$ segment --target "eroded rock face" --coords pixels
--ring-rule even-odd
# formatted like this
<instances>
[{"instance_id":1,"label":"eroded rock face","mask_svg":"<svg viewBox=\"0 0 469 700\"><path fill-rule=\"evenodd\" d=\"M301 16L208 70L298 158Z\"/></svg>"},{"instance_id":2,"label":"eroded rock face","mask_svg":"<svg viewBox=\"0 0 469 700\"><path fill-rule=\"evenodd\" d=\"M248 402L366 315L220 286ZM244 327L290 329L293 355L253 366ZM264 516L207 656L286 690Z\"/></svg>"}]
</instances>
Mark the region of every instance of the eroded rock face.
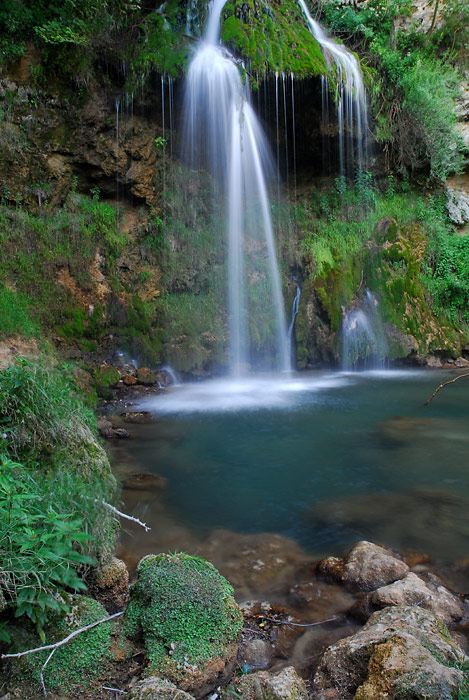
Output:
<instances>
[{"instance_id":1,"label":"eroded rock face","mask_svg":"<svg viewBox=\"0 0 469 700\"><path fill-rule=\"evenodd\" d=\"M397 606L373 614L362 630L330 647L325 653L313 680L312 687L314 700L438 700L455 697L464 682L464 673L460 668L467 658L460 647L452 640L446 627L431 613L418 607Z\"/></svg>"},{"instance_id":2,"label":"eroded rock face","mask_svg":"<svg viewBox=\"0 0 469 700\"><path fill-rule=\"evenodd\" d=\"M273 674L263 671L245 676L238 680L233 682L225 691L223 695L224 700L234 700L234 698L240 698L243 700L308 700L308 695L305 682L298 675L293 667L289 666L278 673Z\"/></svg>"},{"instance_id":3,"label":"eroded rock face","mask_svg":"<svg viewBox=\"0 0 469 700\"><path fill-rule=\"evenodd\" d=\"M328 557L320 562L319 569L321 573L334 579L351 589L368 591L373 590L402 578L408 573L409 567L389 551L365 540L356 544L345 558Z\"/></svg>"},{"instance_id":4,"label":"eroded rock face","mask_svg":"<svg viewBox=\"0 0 469 700\"><path fill-rule=\"evenodd\" d=\"M430 611L447 625L458 623L468 616L469 608L466 602L460 597L448 590L438 578L431 574L427 575L425 580L410 571L404 578L389 585L379 588L366 596L366 602L371 611L391 606L410 605L419 606Z\"/></svg>"}]
</instances>

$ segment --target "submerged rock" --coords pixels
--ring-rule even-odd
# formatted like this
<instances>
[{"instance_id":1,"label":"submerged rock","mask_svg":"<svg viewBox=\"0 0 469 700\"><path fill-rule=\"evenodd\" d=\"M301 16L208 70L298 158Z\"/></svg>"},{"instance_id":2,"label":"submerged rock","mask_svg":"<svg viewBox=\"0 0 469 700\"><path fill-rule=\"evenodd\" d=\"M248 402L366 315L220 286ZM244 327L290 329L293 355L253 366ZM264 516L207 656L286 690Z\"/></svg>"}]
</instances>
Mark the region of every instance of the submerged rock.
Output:
<instances>
[{"instance_id":1,"label":"submerged rock","mask_svg":"<svg viewBox=\"0 0 469 700\"><path fill-rule=\"evenodd\" d=\"M355 545L345 558L328 557L320 562L319 569L322 574L330 577L353 590L361 590L370 591L400 579L408 573L409 567L401 560L385 549L370 542L362 541Z\"/></svg>"},{"instance_id":2,"label":"submerged rock","mask_svg":"<svg viewBox=\"0 0 469 700\"><path fill-rule=\"evenodd\" d=\"M167 479L164 477L157 474L141 472L132 475L125 479L122 484L122 488L129 490L156 490L165 489L167 485Z\"/></svg>"},{"instance_id":3,"label":"submerged rock","mask_svg":"<svg viewBox=\"0 0 469 700\"><path fill-rule=\"evenodd\" d=\"M226 530L215 530L202 545L201 550L206 557L213 561L234 586L239 597L247 598L268 591L272 588L288 584L296 575L297 570L308 558L295 541L287 537L271 533L242 534Z\"/></svg>"},{"instance_id":4,"label":"submerged rock","mask_svg":"<svg viewBox=\"0 0 469 700\"><path fill-rule=\"evenodd\" d=\"M170 555L162 554L145 556L138 566L136 583L131 587L130 602L124 617L124 629L129 636L143 641L148 659L147 672L157 674L175 683L179 689L191 693L197 698L202 697L219 685L226 683L233 671L238 651L238 638L242 623L242 614L234 600L232 587L208 561L184 554Z\"/></svg>"},{"instance_id":5,"label":"submerged rock","mask_svg":"<svg viewBox=\"0 0 469 700\"><path fill-rule=\"evenodd\" d=\"M468 660L462 650L451 638L445 626L431 613L418 607L399 606L386 609L373 614L362 630L330 647L323 656L312 683L313 697L317 700L442 700L456 697L465 680L465 675L461 668Z\"/></svg>"},{"instance_id":6,"label":"submerged rock","mask_svg":"<svg viewBox=\"0 0 469 700\"><path fill-rule=\"evenodd\" d=\"M255 670L268 668L272 660L274 649L272 645L267 640L259 639L251 639L241 643L238 655L238 664L241 668L248 667Z\"/></svg>"},{"instance_id":7,"label":"submerged rock","mask_svg":"<svg viewBox=\"0 0 469 700\"><path fill-rule=\"evenodd\" d=\"M240 679L235 681L222 693L223 700L234 700L237 698L243 700L308 700L308 695L305 682L298 675L293 667L289 666L278 673L272 674L262 671L244 676Z\"/></svg>"}]
</instances>

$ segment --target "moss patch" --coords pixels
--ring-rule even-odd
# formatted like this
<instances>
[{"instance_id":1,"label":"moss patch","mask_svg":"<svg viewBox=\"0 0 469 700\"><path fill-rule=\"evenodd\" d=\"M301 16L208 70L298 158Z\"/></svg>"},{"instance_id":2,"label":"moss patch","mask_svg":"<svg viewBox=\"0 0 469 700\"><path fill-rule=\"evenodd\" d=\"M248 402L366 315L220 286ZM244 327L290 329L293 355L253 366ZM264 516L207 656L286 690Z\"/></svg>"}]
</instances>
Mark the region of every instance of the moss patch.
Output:
<instances>
[{"instance_id":1,"label":"moss patch","mask_svg":"<svg viewBox=\"0 0 469 700\"><path fill-rule=\"evenodd\" d=\"M106 670L107 665L111 660L111 623L104 623L79 635L54 653L44 672L44 682L48 690L66 692L81 689L88 689ZM77 595L70 597L70 612L66 615L57 616L51 619L45 630L46 643L54 643L66 637L70 632L109 616L103 606L93 599ZM22 657L11 664L12 684L20 682L40 696L40 671L50 652L44 651ZM31 629L24 628L12 631L15 651L43 645Z\"/></svg>"}]
</instances>

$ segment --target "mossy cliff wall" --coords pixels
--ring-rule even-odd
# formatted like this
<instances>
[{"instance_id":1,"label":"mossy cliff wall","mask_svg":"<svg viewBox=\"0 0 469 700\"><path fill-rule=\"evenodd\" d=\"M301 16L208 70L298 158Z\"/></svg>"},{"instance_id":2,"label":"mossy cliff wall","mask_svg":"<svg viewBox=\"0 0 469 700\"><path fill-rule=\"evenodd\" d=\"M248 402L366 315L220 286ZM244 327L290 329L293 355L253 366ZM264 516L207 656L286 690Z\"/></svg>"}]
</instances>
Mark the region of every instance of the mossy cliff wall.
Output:
<instances>
[{"instance_id":1,"label":"mossy cliff wall","mask_svg":"<svg viewBox=\"0 0 469 700\"><path fill-rule=\"evenodd\" d=\"M134 28L115 33L107 45L96 35L86 70L81 60L82 45L27 43L18 60L10 60L0 67L0 237L3 253L0 268L0 307L3 319L2 334L35 334L39 326L70 354L89 353L107 357L114 349L122 349L150 363L169 362L179 371L200 373L220 371L226 366L227 322L225 309L226 251L220 202L213 198L210 175L190 171L179 159L178 149L183 101L181 77L195 44L186 31L196 34L205 23L206 3L199 3L188 16L185 6L167 2L163 7L137 15ZM320 76L327 71L325 63L294 2L252 2L227 2L222 15L222 39L238 57L243 57L254 89L252 102L267 105L263 115L275 151L274 71L294 72L297 92L297 198L293 197L293 172L282 204L272 204L282 268L287 314L296 288L291 274L302 280L302 300L295 330L299 367L336 362L341 349L338 334L342 308L354 302L368 285L381 298L384 323L390 324L394 357L441 352L454 357L462 354L466 338L460 332L462 302L450 311L435 301L435 288L422 282L435 259L425 221L405 216L378 200L387 191L384 183L360 224L356 211L364 209L358 200L341 214L336 180L318 181L320 148ZM419 231L419 256L394 258L375 230L379 218L395 216L401 243ZM280 124L279 133L283 150L287 129ZM258 328L260 346L269 330ZM295 201L288 212L288 195ZM351 196L363 196L351 187Z\"/></svg>"}]
</instances>

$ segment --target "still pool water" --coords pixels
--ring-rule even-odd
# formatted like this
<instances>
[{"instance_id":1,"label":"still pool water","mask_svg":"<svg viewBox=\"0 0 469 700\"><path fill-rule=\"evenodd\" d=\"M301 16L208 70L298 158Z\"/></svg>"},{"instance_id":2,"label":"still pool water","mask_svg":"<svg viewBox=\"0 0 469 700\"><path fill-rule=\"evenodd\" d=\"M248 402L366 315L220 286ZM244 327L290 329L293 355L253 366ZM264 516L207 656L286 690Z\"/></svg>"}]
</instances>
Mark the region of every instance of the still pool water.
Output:
<instances>
[{"instance_id":1,"label":"still pool water","mask_svg":"<svg viewBox=\"0 0 469 700\"><path fill-rule=\"evenodd\" d=\"M455 377L455 373L428 371L345 373L320 372L283 377L260 377L236 382L221 380L179 385L139 406L154 413L156 423L128 426L135 438L112 448L116 473L124 480L139 472L153 472L166 478L166 488L123 489L124 507L153 527L148 537L132 526L124 526L123 547L137 555L170 549L198 551L198 545L216 529L245 533L278 533L293 539L311 555L339 554L358 539L368 539L403 550L425 552L440 561L467 557L469 530L469 377L442 389L428 407L422 405L439 383Z\"/></svg>"}]
</instances>

